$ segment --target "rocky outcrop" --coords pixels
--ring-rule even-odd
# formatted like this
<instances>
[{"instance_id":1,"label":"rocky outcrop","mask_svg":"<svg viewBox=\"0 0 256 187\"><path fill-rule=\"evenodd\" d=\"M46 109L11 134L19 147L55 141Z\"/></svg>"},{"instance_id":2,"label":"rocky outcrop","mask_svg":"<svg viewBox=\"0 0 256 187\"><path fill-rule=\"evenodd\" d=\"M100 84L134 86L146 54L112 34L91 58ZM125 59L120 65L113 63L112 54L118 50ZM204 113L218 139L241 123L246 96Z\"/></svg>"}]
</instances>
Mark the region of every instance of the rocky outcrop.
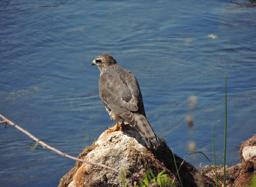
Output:
<instances>
[{"instance_id":1,"label":"rocky outcrop","mask_svg":"<svg viewBox=\"0 0 256 187\"><path fill-rule=\"evenodd\" d=\"M255 182L254 182L256 187L256 135L254 135L254 136L242 143L240 147L240 153L241 165L240 169L239 174L234 183L234 186L240 187L249 186L251 185L253 177L254 177Z\"/></svg>"},{"instance_id":2,"label":"rocky outcrop","mask_svg":"<svg viewBox=\"0 0 256 187\"><path fill-rule=\"evenodd\" d=\"M163 171L168 175L172 185L179 186L188 186L192 187L201 186L212 186L212 181L208 178L201 174L198 170L181 158L174 154L172 152L164 142L155 150L148 150L145 146L145 142L137 132L136 130L127 126L114 125L114 127L110 128L101 134L97 140L92 145L88 147L80 154L79 158L87 160L96 163L106 164L119 172L117 172L107 169L94 166L79 162L64 176L60 179L59 187L88 187L131 186L138 185L148 172L150 171L156 175Z\"/></svg>"},{"instance_id":3,"label":"rocky outcrop","mask_svg":"<svg viewBox=\"0 0 256 187\"><path fill-rule=\"evenodd\" d=\"M252 187L256 186L256 134L249 139L243 142L240 147L240 155L241 163L239 163L233 166L227 167L226 172L226 183L228 187ZM201 168L201 172L205 175L212 179L216 184L218 186L223 186L224 172L224 170L222 166L207 166L203 168Z\"/></svg>"}]
</instances>

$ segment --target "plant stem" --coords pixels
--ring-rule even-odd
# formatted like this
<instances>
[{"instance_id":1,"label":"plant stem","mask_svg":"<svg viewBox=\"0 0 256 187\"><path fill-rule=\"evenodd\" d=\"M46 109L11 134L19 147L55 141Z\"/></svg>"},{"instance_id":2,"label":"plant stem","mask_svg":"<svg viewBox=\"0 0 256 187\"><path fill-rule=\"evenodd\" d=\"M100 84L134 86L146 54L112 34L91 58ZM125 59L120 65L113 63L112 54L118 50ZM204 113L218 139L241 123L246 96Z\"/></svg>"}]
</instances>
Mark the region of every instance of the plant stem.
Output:
<instances>
[{"instance_id":1,"label":"plant stem","mask_svg":"<svg viewBox=\"0 0 256 187\"><path fill-rule=\"evenodd\" d=\"M225 78L225 90L224 88L225 94L225 117L224 132L224 151L223 160L224 176L224 187L226 187L226 169L227 153L227 130L228 122L227 118L228 114L228 110L227 103L228 105L227 96L227 75Z\"/></svg>"},{"instance_id":2,"label":"plant stem","mask_svg":"<svg viewBox=\"0 0 256 187\"><path fill-rule=\"evenodd\" d=\"M177 165L174 153L172 151L172 155L173 159L176 172L178 180L179 180L181 186L183 187L183 185L182 181L180 177L179 170L177 166Z\"/></svg>"},{"instance_id":3,"label":"plant stem","mask_svg":"<svg viewBox=\"0 0 256 187\"><path fill-rule=\"evenodd\" d=\"M217 165L216 158L216 143L215 141L216 139L215 126L213 126L212 131L212 154L214 169L215 183L215 187L219 186L218 183L218 181L216 169Z\"/></svg>"}]
</instances>

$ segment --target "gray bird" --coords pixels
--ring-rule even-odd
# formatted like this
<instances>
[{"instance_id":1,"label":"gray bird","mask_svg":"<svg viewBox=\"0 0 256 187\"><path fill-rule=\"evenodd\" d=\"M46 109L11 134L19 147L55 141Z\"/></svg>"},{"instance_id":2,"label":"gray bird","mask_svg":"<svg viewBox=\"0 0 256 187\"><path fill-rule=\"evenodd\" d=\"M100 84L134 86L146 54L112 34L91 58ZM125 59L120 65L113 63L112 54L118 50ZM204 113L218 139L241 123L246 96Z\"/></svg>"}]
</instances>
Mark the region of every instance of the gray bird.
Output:
<instances>
[{"instance_id":1,"label":"gray bird","mask_svg":"<svg viewBox=\"0 0 256 187\"><path fill-rule=\"evenodd\" d=\"M107 54L102 55L98 56L92 61L92 65L97 65L99 69L100 73L99 84L99 94L102 101L111 119L115 120L120 124L128 124L133 127L135 127L144 140L148 148L155 148L160 145L160 141L154 132L150 124L147 119L145 114L142 96L138 82L134 75L129 71L121 67L117 62L112 56Z\"/></svg>"}]
</instances>

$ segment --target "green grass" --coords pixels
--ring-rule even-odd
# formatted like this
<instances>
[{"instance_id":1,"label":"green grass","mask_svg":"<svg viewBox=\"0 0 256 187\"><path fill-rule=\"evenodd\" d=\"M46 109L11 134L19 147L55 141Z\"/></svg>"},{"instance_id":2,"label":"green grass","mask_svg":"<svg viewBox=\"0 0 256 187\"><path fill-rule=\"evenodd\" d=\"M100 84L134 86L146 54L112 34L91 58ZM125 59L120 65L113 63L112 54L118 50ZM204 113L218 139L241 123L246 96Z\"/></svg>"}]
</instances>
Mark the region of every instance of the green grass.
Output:
<instances>
[{"instance_id":1,"label":"green grass","mask_svg":"<svg viewBox=\"0 0 256 187\"><path fill-rule=\"evenodd\" d=\"M174 153L172 151L172 155L174 163L177 176L181 186L183 187L183 185L179 174L179 170L177 166L177 164Z\"/></svg>"},{"instance_id":2,"label":"green grass","mask_svg":"<svg viewBox=\"0 0 256 187\"><path fill-rule=\"evenodd\" d=\"M226 170L227 158L227 148L228 124L228 83L227 85L228 79L229 78L225 77L224 82L224 140L223 159L223 179L222 184L223 182L224 187L226 187L227 174ZM217 169L216 146L216 130L213 126L212 133L212 154L214 170L215 180L214 178L215 185L216 187L220 185L220 179L218 179L217 174L216 167Z\"/></svg>"},{"instance_id":3,"label":"green grass","mask_svg":"<svg viewBox=\"0 0 256 187\"><path fill-rule=\"evenodd\" d=\"M151 171L150 171L148 172L147 172L143 180L141 181L140 186L141 187L157 186L162 187L173 187L175 186L174 181L174 180L169 177L168 174L165 173L165 171L162 171L156 175Z\"/></svg>"},{"instance_id":4,"label":"green grass","mask_svg":"<svg viewBox=\"0 0 256 187\"><path fill-rule=\"evenodd\" d=\"M167 173L164 170L159 173L156 176L150 169L145 175L143 178L138 184L136 183L133 184L132 187L148 187L152 186L163 187L176 187L174 179L171 179ZM127 179L126 178L127 175L125 170L121 170L121 171L119 174L119 178L120 186L123 187L129 187L129 184Z\"/></svg>"},{"instance_id":5,"label":"green grass","mask_svg":"<svg viewBox=\"0 0 256 187\"><path fill-rule=\"evenodd\" d=\"M228 119L228 108L227 104L228 106L227 95L228 97L227 90L227 77L225 77L225 86L224 90L225 94L224 99L225 107L225 111L224 118L225 116L224 131L224 145L223 158L223 162L224 176L223 178L224 182L223 180L224 187L226 187L226 170L227 154L227 135Z\"/></svg>"},{"instance_id":6,"label":"green grass","mask_svg":"<svg viewBox=\"0 0 256 187\"><path fill-rule=\"evenodd\" d=\"M118 179L119 177L119 182L121 187L128 187L128 182L126 178L127 174L125 169L122 168L119 174Z\"/></svg>"},{"instance_id":7,"label":"green grass","mask_svg":"<svg viewBox=\"0 0 256 187\"><path fill-rule=\"evenodd\" d=\"M214 170L213 168L214 173L214 177L215 187L221 186L219 184L219 180L217 176L216 166L217 166L216 150L216 140L215 142L216 138L216 134L215 129L213 126L212 133L212 152L213 162Z\"/></svg>"},{"instance_id":8,"label":"green grass","mask_svg":"<svg viewBox=\"0 0 256 187\"><path fill-rule=\"evenodd\" d=\"M255 187L256 185L256 178L255 174L252 178L248 187Z\"/></svg>"}]
</instances>

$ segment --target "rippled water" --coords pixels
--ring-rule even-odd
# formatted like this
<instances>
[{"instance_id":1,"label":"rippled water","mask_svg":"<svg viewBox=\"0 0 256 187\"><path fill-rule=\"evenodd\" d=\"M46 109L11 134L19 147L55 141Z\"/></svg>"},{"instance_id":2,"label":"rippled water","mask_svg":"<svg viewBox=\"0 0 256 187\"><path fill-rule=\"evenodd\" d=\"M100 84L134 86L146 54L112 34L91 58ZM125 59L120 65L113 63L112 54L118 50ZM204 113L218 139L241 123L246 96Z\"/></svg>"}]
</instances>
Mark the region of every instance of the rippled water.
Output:
<instances>
[{"instance_id":1,"label":"rippled water","mask_svg":"<svg viewBox=\"0 0 256 187\"><path fill-rule=\"evenodd\" d=\"M165 0L149 1L80 1L68 0L22 1L0 0L0 112L6 115L50 144L73 155L77 155L85 146L90 144L105 129L112 124L98 98L98 70L90 66L90 62L93 57L104 52L111 53L121 64L135 73L140 82L148 117L158 134L163 137L174 151L194 164L210 164L202 155L190 155L187 149L187 142L194 141L198 150L203 152L212 158L212 143L216 143L217 162L222 164L224 109L224 77L228 76L229 127L228 132L228 164L238 163L239 158L238 151L240 142L256 132L255 120L256 106L256 34L255 9L242 7L227 1L169 1ZM0 185L7 187L36 187L56 186L59 179L74 163L42 149L32 150L33 143L23 135L11 128L0 128ZM187 98L192 95L198 96L198 106L192 111L188 110ZM190 130L184 121L184 117L191 113L194 118L194 127Z\"/></svg>"}]
</instances>

